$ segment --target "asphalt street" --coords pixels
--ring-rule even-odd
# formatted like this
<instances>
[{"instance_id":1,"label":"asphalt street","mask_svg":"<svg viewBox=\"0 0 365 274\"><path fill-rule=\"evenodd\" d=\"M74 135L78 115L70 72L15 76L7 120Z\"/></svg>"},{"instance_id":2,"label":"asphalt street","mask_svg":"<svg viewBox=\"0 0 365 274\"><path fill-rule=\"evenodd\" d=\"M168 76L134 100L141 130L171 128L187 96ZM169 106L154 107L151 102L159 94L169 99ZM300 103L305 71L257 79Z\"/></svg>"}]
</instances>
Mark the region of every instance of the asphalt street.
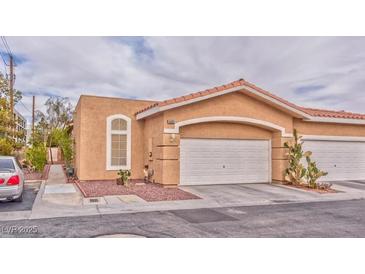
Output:
<instances>
[{"instance_id":1,"label":"asphalt street","mask_svg":"<svg viewBox=\"0 0 365 274\"><path fill-rule=\"evenodd\" d=\"M230 207L211 209L200 209L150 212L91 216L45 219L13 221L0 221L0 237L94 237L119 234L131 234L146 237L365 237L365 200L300 203L268 205L264 206L250 206Z\"/></svg>"},{"instance_id":2,"label":"asphalt street","mask_svg":"<svg viewBox=\"0 0 365 274\"><path fill-rule=\"evenodd\" d=\"M31 210L40 186L40 183L33 183L31 184L26 184L24 189L23 200L22 202L13 202L15 201L10 202L4 201L0 201L0 212L22 211L24 211Z\"/></svg>"}]
</instances>

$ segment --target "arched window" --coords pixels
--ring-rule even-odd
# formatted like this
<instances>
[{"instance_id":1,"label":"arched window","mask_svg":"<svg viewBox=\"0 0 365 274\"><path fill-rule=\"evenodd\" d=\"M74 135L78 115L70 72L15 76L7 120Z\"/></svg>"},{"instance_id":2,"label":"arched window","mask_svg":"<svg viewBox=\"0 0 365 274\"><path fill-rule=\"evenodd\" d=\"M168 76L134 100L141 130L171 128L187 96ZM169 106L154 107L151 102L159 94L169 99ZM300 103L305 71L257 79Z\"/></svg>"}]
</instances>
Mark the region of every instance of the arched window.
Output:
<instances>
[{"instance_id":1,"label":"arched window","mask_svg":"<svg viewBox=\"0 0 365 274\"><path fill-rule=\"evenodd\" d=\"M131 169L131 119L127 116L120 114L115 115L107 117L107 155L107 170Z\"/></svg>"}]
</instances>

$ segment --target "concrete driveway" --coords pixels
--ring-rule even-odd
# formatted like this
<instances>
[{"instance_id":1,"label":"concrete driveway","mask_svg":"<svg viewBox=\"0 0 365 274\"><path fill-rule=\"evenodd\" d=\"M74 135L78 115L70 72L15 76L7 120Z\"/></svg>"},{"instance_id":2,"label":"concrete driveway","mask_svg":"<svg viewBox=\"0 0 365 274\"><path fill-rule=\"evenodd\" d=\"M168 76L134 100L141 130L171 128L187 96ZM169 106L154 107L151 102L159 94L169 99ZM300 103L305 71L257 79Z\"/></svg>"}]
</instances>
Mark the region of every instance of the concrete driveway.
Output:
<instances>
[{"instance_id":1,"label":"concrete driveway","mask_svg":"<svg viewBox=\"0 0 365 274\"><path fill-rule=\"evenodd\" d=\"M181 187L181 188L207 200L213 200L219 204L227 206L238 205L243 203L248 205L253 204L281 203L286 202L296 202L309 200L319 198L319 194L311 192L306 192L274 184L238 184L234 185L213 185L195 186Z\"/></svg>"}]
</instances>

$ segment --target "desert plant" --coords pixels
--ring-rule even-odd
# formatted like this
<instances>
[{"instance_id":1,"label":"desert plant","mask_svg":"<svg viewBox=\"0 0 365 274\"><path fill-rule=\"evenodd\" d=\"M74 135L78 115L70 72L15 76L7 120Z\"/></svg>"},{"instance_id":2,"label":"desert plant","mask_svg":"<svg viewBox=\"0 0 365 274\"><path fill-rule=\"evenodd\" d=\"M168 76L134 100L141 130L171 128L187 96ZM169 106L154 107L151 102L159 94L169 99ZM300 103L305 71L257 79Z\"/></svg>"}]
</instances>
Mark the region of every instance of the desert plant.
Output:
<instances>
[{"instance_id":1,"label":"desert plant","mask_svg":"<svg viewBox=\"0 0 365 274\"><path fill-rule=\"evenodd\" d=\"M316 162L311 160L310 156L312 155L312 152L308 152L307 156L306 157L307 164L307 168L305 176L307 183L310 188L319 188L319 183L318 185L317 181L320 177L325 176L329 173L327 172L321 171L317 166ZM328 186L323 185L324 188Z\"/></svg>"},{"instance_id":2,"label":"desert plant","mask_svg":"<svg viewBox=\"0 0 365 274\"><path fill-rule=\"evenodd\" d=\"M129 185L129 179L131 175L131 171L129 170L121 170L123 169L119 170L117 174L118 174L119 178L117 180L117 184L119 184L127 186Z\"/></svg>"},{"instance_id":3,"label":"desert plant","mask_svg":"<svg viewBox=\"0 0 365 274\"><path fill-rule=\"evenodd\" d=\"M303 152L303 143L301 140L301 136L298 136L297 130L295 128L293 133L294 137L292 141L284 143L284 147L289 151L285 154L287 155L289 164L285 171L285 180L290 184L298 185L303 184L305 177L306 173L306 169L301 161L303 157L308 157L309 152Z\"/></svg>"},{"instance_id":4,"label":"desert plant","mask_svg":"<svg viewBox=\"0 0 365 274\"><path fill-rule=\"evenodd\" d=\"M37 144L39 145L34 145L26 150L26 159L28 163L30 163L34 170L39 171L37 172L43 171L45 164L46 166L47 160L47 150L44 144Z\"/></svg>"}]
</instances>

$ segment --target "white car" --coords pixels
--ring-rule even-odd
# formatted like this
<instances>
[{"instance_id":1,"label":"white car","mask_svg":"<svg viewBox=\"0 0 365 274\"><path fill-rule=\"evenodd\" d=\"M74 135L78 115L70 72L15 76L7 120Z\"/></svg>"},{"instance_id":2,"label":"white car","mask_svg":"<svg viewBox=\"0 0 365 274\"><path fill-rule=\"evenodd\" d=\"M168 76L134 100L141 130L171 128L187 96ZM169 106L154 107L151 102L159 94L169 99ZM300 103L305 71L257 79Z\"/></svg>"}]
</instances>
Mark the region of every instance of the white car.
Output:
<instances>
[{"instance_id":1,"label":"white car","mask_svg":"<svg viewBox=\"0 0 365 274\"><path fill-rule=\"evenodd\" d=\"M0 201L12 201L21 202L23 198L24 184L25 178L21 166L15 157L9 156L0 156Z\"/></svg>"}]
</instances>

